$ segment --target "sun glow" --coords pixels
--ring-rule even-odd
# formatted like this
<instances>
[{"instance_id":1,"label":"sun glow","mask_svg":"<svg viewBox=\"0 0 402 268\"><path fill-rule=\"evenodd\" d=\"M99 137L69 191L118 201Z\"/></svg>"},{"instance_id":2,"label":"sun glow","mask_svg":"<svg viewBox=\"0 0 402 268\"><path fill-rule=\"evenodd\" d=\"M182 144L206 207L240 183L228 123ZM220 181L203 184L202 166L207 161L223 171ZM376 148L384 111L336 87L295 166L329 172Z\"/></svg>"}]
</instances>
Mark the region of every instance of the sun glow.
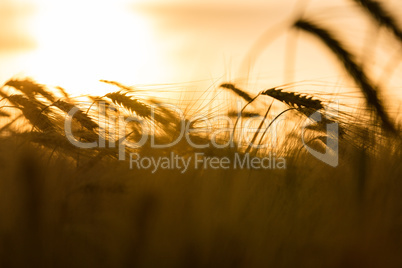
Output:
<instances>
[{"instance_id":1,"label":"sun glow","mask_svg":"<svg viewBox=\"0 0 402 268\"><path fill-rule=\"evenodd\" d=\"M151 72L153 64L157 64L158 55L148 22L145 17L133 12L124 1L80 1L76 0L59 2L42 0L38 4L37 16L34 27L34 34L37 44L37 48L31 55L29 61L28 74L41 82L64 86L74 93L95 93L102 85L97 81L101 79L114 80L129 83L147 83L151 80L150 73L154 77L159 75Z\"/></svg>"}]
</instances>

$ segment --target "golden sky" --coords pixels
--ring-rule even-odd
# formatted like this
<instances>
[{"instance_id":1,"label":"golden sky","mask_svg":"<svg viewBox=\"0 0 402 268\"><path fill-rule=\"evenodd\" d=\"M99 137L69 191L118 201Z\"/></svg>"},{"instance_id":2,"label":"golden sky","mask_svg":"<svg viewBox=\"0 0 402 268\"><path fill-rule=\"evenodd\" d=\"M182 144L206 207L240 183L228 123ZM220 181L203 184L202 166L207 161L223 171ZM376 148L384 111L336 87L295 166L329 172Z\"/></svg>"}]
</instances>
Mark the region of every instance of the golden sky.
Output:
<instances>
[{"instance_id":1,"label":"golden sky","mask_svg":"<svg viewBox=\"0 0 402 268\"><path fill-rule=\"evenodd\" d=\"M327 23L344 37L347 43L371 66L374 73L384 65L388 57L382 56L389 48L380 48L381 44L371 51L363 52L362 48L374 31L367 26L367 21L349 0L324 1L272 0L214 0L137 0L99 1L77 0L64 1L52 0L0 0L0 84L15 75L23 76L29 75L41 82L64 86L77 93L91 93L102 87L98 79L114 80L131 85L138 84L178 83L202 80L206 86L220 79L244 83L248 82L251 88L274 86L288 81L321 80L343 83L346 78L331 55L310 37L289 31L288 26L296 11L305 5L305 12L318 22ZM253 63L249 50L260 39L262 49ZM391 9L402 10L402 3L395 1L384 1ZM372 53L379 57L364 57L364 53Z\"/></svg>"}]
</instances>

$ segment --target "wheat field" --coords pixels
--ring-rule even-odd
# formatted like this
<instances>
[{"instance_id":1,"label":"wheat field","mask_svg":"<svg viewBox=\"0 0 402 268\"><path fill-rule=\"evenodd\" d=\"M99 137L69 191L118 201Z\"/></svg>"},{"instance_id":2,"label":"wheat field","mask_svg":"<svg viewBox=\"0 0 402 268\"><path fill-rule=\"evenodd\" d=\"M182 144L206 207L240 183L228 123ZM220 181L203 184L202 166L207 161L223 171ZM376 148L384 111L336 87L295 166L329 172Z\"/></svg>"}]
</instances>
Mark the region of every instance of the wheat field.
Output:
<instances>
[{"instance_id":1,"label":"wheat field","mask_svg":"<svg viewBox=\"0 0 402 268\"><path fill-rule=\"evenodd\" d=\"M356 86L354 92L358 97L333 93L323 94L304 92L301 82L261 88L257 92L233 81L222 81L201 92L198 100L182 99L169 101L156 91L143 90L114 81L102 80L111 90L103 96L71 94L61 87L41 84L28 77L13 77L0 88L0 267L402 267L402 152L401 123L397 113L392 112L384 90L376 83L354 54L336 33L319 22L304 17L295 19L290 27L316 40L331 53L342 70ZM382 27L397 46L402 46L402 29L394 14L386 11L386 5L373 0L353 0L375 27ZM363 100L357 106L348 104L356 99Z\"/></svg>"}]
</instances>

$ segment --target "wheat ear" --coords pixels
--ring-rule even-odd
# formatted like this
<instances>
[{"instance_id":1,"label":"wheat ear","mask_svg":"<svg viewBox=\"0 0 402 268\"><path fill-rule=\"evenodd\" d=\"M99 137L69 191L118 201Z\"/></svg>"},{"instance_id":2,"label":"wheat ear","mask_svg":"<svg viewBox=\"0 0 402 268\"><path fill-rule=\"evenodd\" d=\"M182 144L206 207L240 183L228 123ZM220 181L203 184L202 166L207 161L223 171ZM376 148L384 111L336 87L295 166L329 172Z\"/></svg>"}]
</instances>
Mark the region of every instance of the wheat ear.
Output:
<instances>
[{"instance_id":1,"label":"wheat ear","mask_svg":"<svg viewBox=\"0 0 402 268\"><path fill-rule=\"evenodd\" d=\"M57 86L56 89L62 94L65 99L69 99L69 95L65 89L59 86Z\"/></svg>"},{"instance_id":2,"label":"wheat ear","mask_svg":"<svg viewBox=\"0 0 402 268\"><path fill-rule=\"evenodd\" d=\"M101 82L113 85L118 87L124 90L129 91L133 91L134 89L134 88L127 86L124 85L118 82L114 81L104 80L100 80L100 82Z\"/></svg>"},{"instance_id":3,"label":"wheat ear","mask_svg":"<svg viewBox=\"0 0 402 268\"><path fill-rule=\"evenodd\" d=\"M310 96L303 95L291 92L283 92L282 89L270 88L272 89L265 90L260 93L260 95L266 95L285 103L292 107L299 108L309 108L317 110L324 108L323 104L320 100L314 99Z\"/></svg>"},{"instance_id":4,"label":"wheat ear","mask_svg":"<svg viewBox=\"0 0 402 268\"><path fill-rule=\"evenodd\" d=\"M382 122L385 129L394 133L397 133L396 129L390 118L385 111L383 104L378 96L377 91L363 70L355 61L351 53L349 53L339 41L333 37L333 35L328 31L319 27L311 22L301 19L294 24L295 27L312 34L319 38L337 56L339 60L343 63L344 67L360 88L365 96L366 100L368 106L374 108L378 117Z\"/></svg>"},{"instance_id":5,"label":"wheat ear","mask_svg":"<svg viewBox=\"0 0 402 268\"><path fill-rule=\"evenodd\" d=\"M117 92L109 93L104 96L108 98L113 101L113 103L121 106L128 110L128 111L136 113L139 117L146 118L150 118L151 116L151 107L148 105L136 99L130 98L132 97L125 95L128 93L123 93L120 91Z\"/></svg>"},{"instance_id":6,"label":"wheat ear","mask_svg":"<svg viewBox=\"0 0 402 268\"><path fill-rule=\"evenodd\" d=\"M331 119L330 119L322 112L320 110L324 109L324 105L322 101L317 99L313 99L313 97L295 93L291 92L284 92L280 89L273 88L261 92L260 95L266 95L285 103L291 108L293 108L303 115L311 119L312 121L311 115L316 112L321 114L321 121L315 121L316 124L314 130L321 131L326 131L327 124L332 123L339 123ZM339 133L343 134L344 130L339 126Z\"/></svg>"},{"instance_id":7,"label":"wheat ear","mask_svg":"<svg viewBox=\"0 0 402 268\"><path fill-rule=\"evenodd\" d=\"M48 92L43 85L38 84L33 81L28 79L20 80L14 80L12 79L5 83L7 84L4 85L12 87L20 91L25 94L28 98L33 99L34 99L35 94L39 94L41 95L51 102L54 102L56 98L55 97L52 93Z\"/></svg>"},{"instance_id":8,"label":"wheat ear","mask_svg":"<svg viewBox=\"0 0 402 268\"><path fill-rule=\"evenodd\" d=\"M220 85L220 87L225 88L230 90L242 98L247 102L252 102L253 100L253 96L252 98L249 94L242 90L238 88L234 85L229 83L224 83Z\"/></svg>"},{"instance_id":9,"label":"wheat ear","mask_svg":"<svg viewBox=\"0 0 402 268\"><path fill-rule=\"evenodd\" d=\"M67 101L58 100L51 105L54 106L58 108L67 114L73 109L76 108L78 109L76 113L74 114L74 118L84 127L89 130L93 130L98 128L98 124L93 121L90 117L77 107L73 104L66 102Z\"/></svg>"},{"instance_id":10,"label":"wheat ear","mask_svg":"<svg viewBox=\"0 0 402 268\"><path fill-rule=\"evenodd\" d=\"M40 107L46 107L42 104L38 106L38 102L35 102L22 95L13 95L6 97L9 101L17 106L22 112L25 118L30 121L33 127L37 127L41 130L46 132L54 130L55 128L54 124L51 121L43 112L44 108L43 109Z\"/></svg>"},{"instance_id":11,"label":"wheat ear","mask_svg":"<svg viewBox=\"0 0 402 268\"><path fill-rule=\"evenodd\" d=\"M378 24L385 27L390 30L399 41L402 42L402 30L398 25L397 21L393 18L394 17L388 13L385 9L382 4L376 1L372 0L354 0L352 1L356 2L362 6L372 18L374 18Z\"/></svg>"},{"instance_id":12,"label":"wheat ear","mask_svg":"<svg viewBox=\"0 0 402 268\"><path fill-rule=\"evenodd\" d=\"M12 116L8 113L3 111L0 111L0 117L9 117Z\"/></svg>"}]
</instances>

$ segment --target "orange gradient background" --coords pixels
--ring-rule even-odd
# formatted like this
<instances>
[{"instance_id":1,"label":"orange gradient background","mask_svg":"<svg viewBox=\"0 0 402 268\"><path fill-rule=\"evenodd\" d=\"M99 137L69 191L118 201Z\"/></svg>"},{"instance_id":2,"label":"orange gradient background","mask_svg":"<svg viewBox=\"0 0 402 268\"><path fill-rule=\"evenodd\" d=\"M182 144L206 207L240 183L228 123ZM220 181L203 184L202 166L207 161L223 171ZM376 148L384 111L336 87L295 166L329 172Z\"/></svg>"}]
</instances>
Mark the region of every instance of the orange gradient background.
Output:
<instances>
[{"instance_id":1,"label":"orange gradient background","mask_svg":"<svg viewBox=\"0 0 402 268\"><path fill-rule=\"evenodd\" d=\"M97 1L79 0L65 1L43 0L1 0L0 5L0 83L14 76L30 76L42 83L63 86L74 94L88 93L93 94L106 90L100 79L113 80L130 85L147 85L191 82L204 89L218 81L232 81L247 87L250 92L289 82L302 81L325 81L328 86L323 91L334 91L334 87L353 86L333 56L319 43L308 35L289 30L289 25L302 10L306 16L333 29L358 56L358 60L366 66L374 80L380 77L384 68L391 60L400 61L402 53L396 53L400 47L386 32L370 25L370 21L358 7L346 0L330 1L307 1L287 0L283 1L207 0L188 1L180 0L153 1L139 0ZM402 86L399 65L395 65L395 74L384 82L389 96L398 95ZM387 8L401 10L402 3L395 1L385 1Z\"/></svg>"}]
</instances>

